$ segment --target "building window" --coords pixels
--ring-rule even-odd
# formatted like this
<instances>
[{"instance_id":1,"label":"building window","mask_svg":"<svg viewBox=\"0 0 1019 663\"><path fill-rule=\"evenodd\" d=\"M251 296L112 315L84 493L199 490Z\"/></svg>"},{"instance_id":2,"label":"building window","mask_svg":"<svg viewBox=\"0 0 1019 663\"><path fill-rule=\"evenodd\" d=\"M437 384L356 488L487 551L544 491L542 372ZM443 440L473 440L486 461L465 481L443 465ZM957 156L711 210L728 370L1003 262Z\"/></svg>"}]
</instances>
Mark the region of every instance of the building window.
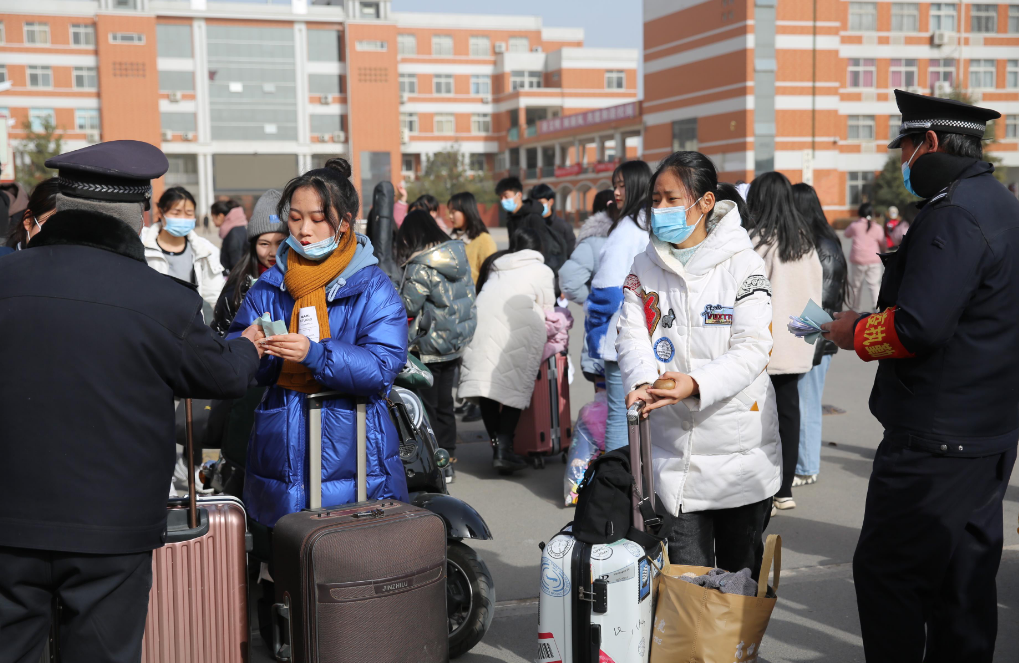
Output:
<instances>
[{"instance_id":1,"label":"building window","mask_svg":"<svg viewBox=\"0 0 1019 663\"><path fill-rule=\"evenodd\" d=\"M437 95L452 95L453 93L454 78L452 74L435 74L433 77L433 92Z\"/></svg>"},{"instance_id":2,"label":"building window","mask_svg":"<svg viewBox=\"0 0 1019 663\"><path fill-rule=\"evenodd\" d=\"M524 71L511 71L511 90L542 88L543 72Z\"/></svg>"},{"instance_id":3,"label":"building window","mask_svg":"<svg viewBox=\"0 0 1019 663\"><path fill-rule=\"evenodd\" d=\"M332 134L342 130L342 119L340 115L324 115L316 114L309 117L309 125L310 133L319 135L324 134Z\"/></svg>"},{"instance_id":4,"label":"building window","mask_svg":"<svg viewBox=\"0 0 1019 663\"><path fill-rule=\"evenodd\" d=\"M455 117L451 114L438 114L434 116L434 134L444 134L446 135L455 133Z\"/></svg>"},{"instance_id":5,"label":"building window","mask_svg":"<svg viewBox=\"0 0 1019 663\"><path fill-rule=\"evenodd\" d=\"M919 32L919 5L915 3L892 3L891 16L891 30L894 32Z\"/></svg>"},{"instance_id":6,"label":"building window","mask_svg":"<svg viewBox=\"0 0 1019 663\"><path fill-rule=\"evenodd\" d=\"M945 3L932 3L930 6L930 31L943 31L954 32L956 29L956 5Z\"/></svg>"},{"instance_id":7,"label":"building window","mask_svg":"<svg viewBox=\"0 0 1019 663\"><path fill-rule=\"evenodd\" d=\"M380 3L378 2L360 2L359 18L364 19L377 19L381 18Z\"/></svg>"},{"instance_id":8,"label":"building window","mask_svg":"<svg viewBox=\"0 0 1019 663\"><path fill-rule=\"evenodd\" d=\"M1014 89L1019 87L1019 60L1007 60L1006 83L1006 87Z\"/></svg>"},{"instance_id":9,"label":"building window","mask_svg":"<svg viewBox=\"0 0 1019 663\"><path fill-rule=\"evenodd\" d=\"M414 160L413 156L408 155L404 155L401 160L401 172L411 174L413 174L414 170Z\"/></svg>"},{"instance_id":10,"label":"building window","mask_svg":"<svg viewBox=\"0 0 1019 663\"><path fill-rule=\"evenodd\" d=\"M308 57L309 61L325 62L338 62L342 60L340 48L340 32L333 30L308 30Z\"/></svg>"},{"instance_id":11,"label":"building window","mask_svg":"<svg viewBox=\"0 0 1019 663\"><path fill-rule=\"evenodd\" d=\"M194 91L193 73L189 71L158 71L159 90L169 92L178 91Z\"/></svg>"},{"instance_id":12,"label":"building window","mask_svg":"<svg viewBox=\"0 0 1019 663\"><path fill-rule=\"evenodd\" d=\"M854 2L850 2L849 13L849 31L875 31L877 28L877 3Z\"/></svg>"},{"instance_id":13,"label":"building window","mask_svg":"<svg viewBox=\"0 0 1019 663\"><path fill-rule=\"evenodd\" d=\"M142 33L118 32L113 32L109 34L109 39L110 43L131 44L141 45L145 44L145 35Z\"/></svg>"},{"instance_id":14,"label":"building window","mask_svg":"<svg viewBox=\"0 0 1019 663\"><path fill-rule=\"evenodd\" d=\"M137 10L137 0L114 0L113 4L114 9Z\"/></svg>"},{"instance_id":15,"label":"building window","mask_svg":"<svg viewBox=\"0 0 1019 663\"><path fill-rule=\"evenodd\" d=\"M28 80L28 87L33 88L52 88L52 71L50 66L29 65L27 68Z\"/></svg>"},{"instance_id":16,"label":"building window","mask_svg":"<svg viewBox=\"0 0 1019 663\"><path fill-rule=\"evenodd\" d=\"M487 75L471 75L471 95L491 95L491 77Z\"/></svg>"},{"instance_id":17,"label":"building window","mask_svg":"<svg viewBox=\"0 0 1019 663\"><path fill-rule=\"evenodd\" d=\"M399 91L403 94L417 94L417 74L399 74Z\"/></svg>"},{"instance_id":18,"label":"building window","mask_svg":"<svg viewBox=\"0 0 1019 663\"><path fill-rule=\"evenodd\" d=\"M848 118L848 132L847 136L849 140L874 140L875 136L875 118L871 115L850 115Z\"/></svg>"},{"instance_id":19,"label":"building window","mask_svg":"<svg viewBox=\"0 0 1019 663\"><path fill-rule=\"evenodd\" d=\"M0 44L6 43L5 29L5 25L3 21L0 21Z\"/></svg>"},{"instance_id":20,"label":"building window","mask_svg":"<svg viewBox=\"0 0 1019 663\"><path fill-rule=\"evenodd\" d=\"M5 83L8 79L6 65L0 65L0 83Z\"/></svg>"},{"instance_id":21,"label":"building window","mask_svg":"<svg viewBox=\"0 0 1019 663\"><path fill-rule=\"evenodd\" d=\"M473 114L471 121L471 132L477 134L487 134L491 133L491 118L490 114L485 113L483 114Z\"/></svg>"},{"instance_id":22,"label":"building window","mask_svg":"<svg viewBox=\"0 0 1019 663\"><path fill-rule=\"evenodd\" d=\"M50 35L48 23L36 22L26 22L24 25L24 41L26 44L47 45L50 43Z\"/></svg>"},{"instance_id":23,"label":"building window","mask_svg":"<svg viewBox=\"0 0 1019 663\"><path fill-rule=\"evenodd\" d=\"M401 129L402 129L410 133L415 133L419 132L418 117L417 113L400 113L400 119Z\"/></svg>"},{"instance_id":24,"label":"building window","mask_svg":"<svg viewBox=\"0 0 1019 663\"><path fill-rule=\"evenodd\" d=\"M1019 115L1012 114L1006 116L1006 138L1019 138Z\"/></svg>"},{"instance_id":25,"label":"building window","mask_svg":"<svg viewBox=\"0 0 1019 663\"><path fill-rule=\"evenodd\" d=\"M55 127L55 113L53 109L49 108L31 108L29 111L29 119L30 127L33 132L39 133L44 131L47 123Z\"/></svg>"},{"instance_id":26,"label":"building window","mask_svg":"<svg viewBox=\"0 0 1019 663\"><path fill-rule=\"evenodd\" d=\"M873 59L850 59L848 71L848 88L872 88L875 86L876 74L876 61Z\"/></svg>"},{"instance_id":27,"label":"building window","mask_svg":"<svg viewBox=\"0 0 1019 663\"><path fill-rule=\"evenodd\" d=\"M929 87L934 90L936 83L941 82L945 83L950 87L954 86L954 81L955 63L954 59L934 59L929 61L928 74L929 72Z\"/></svg>"},{"instance_id":28,"label":"building window","mask_svg":"<svg viewBox=\"0 0 1019 663\"><path fill-rule=\"evenodd\" d=\"M475 57L488 57L491 53L490 37L485 36L472 36L469 38L470 56Z\"/></svg>"},{"instance_id":29,"label":"building window","mask_svg":"<svg viewBox=\"0 0 1019 663\"><path fill-rule=\"evenodd\" d=\"M469 155L469 170L473 172L483 172L486 170L485 163L485 154L473 153Z\"/></svg>"},{"instance_id":30,"label":"building window","mask_svg":"<svg viewBox=\"0 0 1019 663\"><path fill-rule=\"evenodd\" d=\"M416 36L412 34L398 34L397 38L398 50L398 55L416 55L417 49Z\"/></svg>"},{"instance_id":31,"label":"building window","mask_svg":"<svg viewBox=\"0 0 1019 663\"><path fill-rule=\"evenodd\" d=\"M453 37L450 35L433 35L432 40L432 56L451 56L454 54L453 47Z\"/></svg>"},{"instance_id":32,"label":"building window","mask_svg":"<svg viewBox=\"0 0 1019 663\"><path fill-rule=\"evenodd\" d=\"M341 86L340 75L336 74L309 74L309 94L320 95L339 95L341 92Z\"/></svg>"},{"instance_id":33,"label":"building window","mask_svg":"<svg viewBox=\"0 0 1019 663\"><path fill-rule=\"evenodd\" d=\"M993 89L995 86L995 60L985 59L975 59L970 61L969 80L969 87L977 89Z\"/></svg>"},{"instance_id":34,"label":"building window","mask_svg":"<svg viewBox=\"0 0 1019 663\"><path fill-rule=\"evenodd\" d=\"M861 172L847 172L847 206L854 207L871 198L874 176L873 171L863 171Z\"/></svg>"},{"instance_id":35,"label":"building window","mask_svg":"<svg viewBox=\"0 0 1019 663\"><path fill-rule=\"evenodd\" d=\"M672 122L672 151L697 151L698 145L698 138L697 134L698 124L697 118L688 118Z\"/></svg>"},{"instance_id":36,"label":"building window","mask_svg":"<svg viewBox=\"0 0 1019 663\"><path fill-rule=\"evenodd\" d=\"M194 113L172 113L166 112L160 114L161 120L161 127L163 131L168 131L176 133L196 133L196 123Z\"/></svg>"},{"instance_id":37,"label":"building window","mask_svg":"<svg viewBox=\"0 0 1019 663\"><path fill-rule=\"evenodd\" d=\"M993 33L997 32L997 5L993 4L973 4L971 7L971 32L976 33Z\"/></svg>"},{"instance_id":38,"label":"building window","mask_svg":"<svg viewBox=\"0 0 1019 663\"><path fill-rule=\"evenodd\" d=\"M517 52L529 52L529 39L526 37L510 37L508 40L508 51L512 53Z\"/></svg>"},{"instance_id":39,"label":"building window","mask_svg":"<svg viewBox=\"0 0 1019 663\"><path fill-rule=\"evenodd\" d=\"M156 28L157 44L157 56L162 57L192 58L191 38L192 40L191 27L187 25L167 24L157 24Z\"/></svg>"},{"instance_id":40,"label":"building window","mask_svg":"<svg viewBox=\"0 0 1019 663\"><path fill-rule=\"evenodd\" d=\"M903 89L917 86L918 75L917 70L917 60L913 59L892 59L890 62L889 85L893 88L898 88Z\"/></svg>"},{"instance_id":41,"label":"building window","mask_svg":"<svg viewBox=\"0 0 1019 663\"><path fill-rule=\"evenodd\" d=\"M901 123L901 115L899 114L888 116L888 126L889 140L897 136L898 136Z\"/></svg>"},{"instance_id":42,"label":"building window","mask_svg":"<svg viewBox=\"0 0 1019 663\"><path fill-rule=\"evenodd\" d=\"M93 25L85 24L71 24L70 29L71 43L73 46L86 47L95 47L95 31Z\"/></svg>"},{"instance_id":43,"label":"building window","mask_svg":"<svg viewBox=\"0 0 1019 663\"><path fill-rule=\"evenodd\" d=\"M385 52L388 48L388 42L384 40L358 40L354 42L356 50L360 52Z\"/></svg>"},{"instance_id":44,"label":"building window","mask_svg":"<svg viewBox=\"0 0 1019 663\"><path fill-rule=\"evenodd\" d=\"M1009 5L1008 22L1008 33L1019 33L1019 5ZM0 42L2 42L2 26L0 26Z\"/></svg>"},{"instance_id":45,"label":"building window","mask_svg":"<svg viewBox=\"0 0 1019 663\"><path fill-rule=\"evenodd\" d=\"M605 72L605 89L625 89L625 72L618 70L610 70Z\"/></svg>"},{"instance_id":46,"label":"building window","mask_svg":"<svg viewBox=\"0 0 1019 663\"><path fill-rule=\"evenodd\" d=\"M73 72L73 76L74 88L79 89L97 89L97 73L95 67L74 67Z\"/></svg>"},{"instance_id":47,"label":"building window","mask_svg":"<svg viewBox=\"0 0 1019 663\"><path fill-rule=\"evenodd\" d=\"M99 115L99 111L94 109L87 109L85 110L76 110L75 115L76 129L79 131L100 131Z\"/></svg>"}]
</instances>

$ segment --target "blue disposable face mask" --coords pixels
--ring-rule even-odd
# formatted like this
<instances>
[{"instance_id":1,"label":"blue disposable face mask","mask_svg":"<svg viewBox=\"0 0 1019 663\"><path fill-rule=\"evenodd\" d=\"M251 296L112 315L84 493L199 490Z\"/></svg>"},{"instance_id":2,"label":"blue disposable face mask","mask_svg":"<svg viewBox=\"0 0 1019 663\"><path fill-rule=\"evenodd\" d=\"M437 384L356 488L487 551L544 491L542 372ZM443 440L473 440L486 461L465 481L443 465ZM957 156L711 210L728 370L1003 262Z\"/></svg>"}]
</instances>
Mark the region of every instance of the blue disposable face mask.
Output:
<instances>
[{"instance_id":1,"label":"blue disposable face mask","mask_svg":"<svg viewBox=\"0 0 1019 663\"><path fill-rule=\"evenodd\" d=\"M330 255L338 247L338 241L336 235L326 239L306 245L302 245L292 234L287 239L287 244L300 255L307 259L315 261L321 261Z\"/></svg>"},{"instance_id":2,"label":"blue disposable face mask","mask_svg":"<svg viewBox=\"0 0 1019 663\"><path fill-rule=\"evenodd\" d=\"M910 165L918 150L923 146L922 142L914 151L906 163L902 164L901 169L905 188L914 196L921 197L912 189L910 178Z\"/></svg>"},{"instance_id":3,"label":"blue disposable face mask","mask_svg":"<svg viewBox=\"0 0 1019 663\"><path fill-rule=\"evenodd\" d=\"M683 206L652 209L652 219L651 224L652 232L662 241L674 244L679 244L689 238L704 215L703 213L694 224L687 224L687 213L701 198L689 206Z\"/></svg>"},{"instance_id":4,"label":"blue disposable face mask","mask_svg":"<svg viewBox=\"0 0 1019 663\"><path fill-rule=\"evenodd\" d=\"M501 200L501 204L503 208L506 212L511 213L515 211L516 207L515 196L510 198L505 198Z\"/></svg>"},{"instance_id":5,"label":"blue disposable face mask","mask_svg":"<svg viewBox=\"0 0 1019 663\"><path fill-rule=\"evenodd\" d=\"M543 206L543 216L547 216L551 213L551 208L549 203L544 203Z\"/></svg>"},{"instance_id":6,"label":"blue disposable face mask","mask_svg":"<svg viewBox=\"0 0 1019 663\"><path fill-rule=\"evenodd\" d=\"M195 218L164 217L163 222L163 226L166 231L173 236L182 237L187 235L194 229L196 222Z\"/></svg>"}]
</instances>

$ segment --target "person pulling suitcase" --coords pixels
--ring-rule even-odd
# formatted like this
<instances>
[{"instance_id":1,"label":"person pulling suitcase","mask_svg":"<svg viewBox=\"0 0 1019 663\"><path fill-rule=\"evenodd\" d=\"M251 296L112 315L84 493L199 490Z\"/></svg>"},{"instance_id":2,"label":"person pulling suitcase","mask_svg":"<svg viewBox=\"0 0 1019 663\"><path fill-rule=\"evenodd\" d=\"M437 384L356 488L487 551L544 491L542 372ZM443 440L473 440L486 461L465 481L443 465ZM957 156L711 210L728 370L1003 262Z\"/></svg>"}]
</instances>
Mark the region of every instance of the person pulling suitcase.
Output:
<instances>
[{"instance_id":1,"label":"person pulling suitcase","mask_svg":"<svg viewBox=\"0 0 1019 663\"><path fill-rule=\"evenodd\" d=\"M234 340L224 341L202 321L202 299L194 289L147 267L139 234L151 194L150 180L162 176L169 164L160 149L137 141L109 141L50 158L45 166L60 170L57 209L25 249L0 260L0 327L11 346L24 350L9 355L0 387L0 415L6 428L0 439L0 467L18 469L5 474L5 497L0 502L0 663L38 660L47 638L54 595L60 602L59 648L62 662L138 663L152 577L152 551L166 542L166 494L174 464L174 398L237 398L244 394L257 369L262 335L257 326L248 327Z\"/></svg>"}]
</instances>

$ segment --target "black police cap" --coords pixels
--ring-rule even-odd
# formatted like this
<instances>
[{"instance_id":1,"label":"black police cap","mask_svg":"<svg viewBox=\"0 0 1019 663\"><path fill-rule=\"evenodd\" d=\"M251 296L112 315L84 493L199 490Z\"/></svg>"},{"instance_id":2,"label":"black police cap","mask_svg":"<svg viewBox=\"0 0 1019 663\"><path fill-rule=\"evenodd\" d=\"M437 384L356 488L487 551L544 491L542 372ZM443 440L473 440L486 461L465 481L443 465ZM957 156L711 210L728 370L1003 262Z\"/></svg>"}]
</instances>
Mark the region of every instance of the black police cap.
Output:
<instances>
[{"instance_id":1,"label":"black police cap","mask_svg":"<svg viewBox=\"0 0 1019 663\"><path fill-rule=\"evenodd\" d=\"M58 185L61 193L73 197L116 202L139 202L148 204L152 194L151 180L161 177L168 169L168 160L160 149L148 143L132 140L116 140L93 145L48 159L45 163L46 167L58 170Z\"/></svg>"},{"instance_id":2,"label":"black police cap","mask_svg":"<svg viewBox=\"0 0 1019 663\"><path fill-rule=\"evenodd\" d=\"M898 108L901 114L901 123L898 135L887 146L891 149L898 148L902 138L911 134L924 133L929 130L983 137L988 122L1001 117L999 112L993 110L974 106L956 100L920 95L897 89L894 91Z\"/></svg>"}]
</instances>

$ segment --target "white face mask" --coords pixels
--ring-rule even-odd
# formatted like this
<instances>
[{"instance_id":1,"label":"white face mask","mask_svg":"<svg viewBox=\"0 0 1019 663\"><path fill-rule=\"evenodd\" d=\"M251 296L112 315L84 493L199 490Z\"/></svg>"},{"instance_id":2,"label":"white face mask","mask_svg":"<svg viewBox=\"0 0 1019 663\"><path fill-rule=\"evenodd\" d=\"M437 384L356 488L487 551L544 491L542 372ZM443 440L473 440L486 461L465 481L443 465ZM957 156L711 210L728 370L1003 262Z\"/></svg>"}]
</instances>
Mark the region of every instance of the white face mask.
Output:
<instances>
[{"instance_id":1,"label":"white face mask","mask_svg":"<svg viewBox=\"0 0 1019 663\"><path fill-rule=\"evenodd\" d=\"M31 239L33 235L32 234L31 228L26 230L26 237L25 244L27 245ZM40 232L42 229L37 217L33 217L33 221L38 229L36 233L37 235L39 230Z\"/></svg>"}]
</instances>

